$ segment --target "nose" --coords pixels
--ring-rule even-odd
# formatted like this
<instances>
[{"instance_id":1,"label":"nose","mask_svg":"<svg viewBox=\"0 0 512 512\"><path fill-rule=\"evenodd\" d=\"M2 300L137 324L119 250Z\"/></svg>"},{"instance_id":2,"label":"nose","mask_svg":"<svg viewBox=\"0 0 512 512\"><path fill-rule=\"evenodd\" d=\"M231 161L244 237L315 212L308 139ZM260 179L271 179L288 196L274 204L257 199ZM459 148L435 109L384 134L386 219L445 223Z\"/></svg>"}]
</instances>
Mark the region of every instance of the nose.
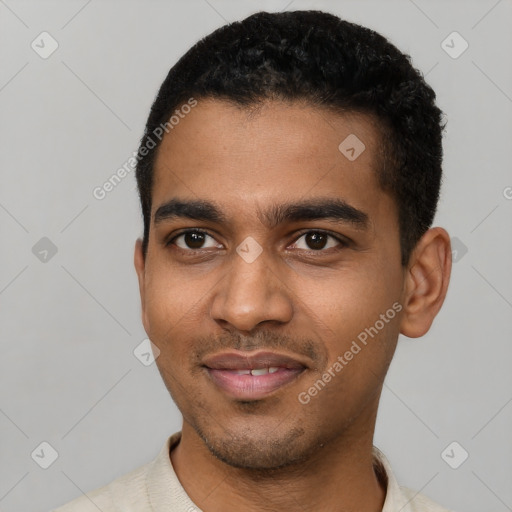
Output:
<instances>
[{"instance_id":1,"label":"nose","mask_svg":"<svg viewBox=\"0 0 512 512\"><path fill-rule=\"evenodd\" d=\"M227 263L228 267L225 275L218 283L213 297L210 316L222 327L248 333L264 322L275 324L283 324L289 322L293 315L293 304L291 298L291 292L283 280L271 266L264 250L254 261L250 262L244 260L238 253L234 253Z\"/></svg>"}]
</instances>

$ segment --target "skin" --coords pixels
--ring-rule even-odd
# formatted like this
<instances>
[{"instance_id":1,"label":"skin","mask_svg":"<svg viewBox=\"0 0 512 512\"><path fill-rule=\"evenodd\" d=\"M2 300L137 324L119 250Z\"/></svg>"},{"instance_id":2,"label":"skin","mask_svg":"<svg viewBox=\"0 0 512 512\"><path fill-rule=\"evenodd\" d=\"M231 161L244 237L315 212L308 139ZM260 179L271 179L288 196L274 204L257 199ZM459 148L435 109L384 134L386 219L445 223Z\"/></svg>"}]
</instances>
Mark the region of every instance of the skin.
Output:
<instances>
[{"instance_id":1,"label":"skin","mask_svg":"<svg viewBox=\"0 0 512 512\"><path fill-rule=\"evenodd\" d=\"M371 452L378 404L385 375L396 348L398 334L416 338L426 333L445 299L451 268L450 236L440 227L429 229L418 243L407 267L401 267L397 209L394 199L380 188L377 181L379 134L373 118L360 114L337 114L303 104L266 101L260 109L240 108L222 100L203 99L163 140L157 156L152 197L152 219L147 256L142 253L141 239L135 245L135 265L139 280L143 324L150 339L162 351L156 362L164 382L183 415L182 440L170 454L177 476L191 499L205 512L281 510L324 511L381 511L386 493L373 468ZM298 378L263 399L246 402L231 398L211 381L201 364L203 357L233 348L246 352L266 348L294 356L308 367ZM277 204L317 198L342 199L368 215L367 228L325 219L287 222L270 228L257 213ZM298 400L299 393L306 391L348 350L358 334L374 324L396 302L403 307L332 380L305 405ZM154 212L172 198L213 201L227 217L225 223L176 218L154 223ZM349 161L337 148L349 134L355 134L367 147L355 161ZM250 235L263 249L253 263L246 262L235 250ZM199 243L183 236L165 244L185 228L197 228L208 233ZM306 234L329 231L319 249ZM330 235L349 239L346 246Z\"/></svg>"}]
</instances>

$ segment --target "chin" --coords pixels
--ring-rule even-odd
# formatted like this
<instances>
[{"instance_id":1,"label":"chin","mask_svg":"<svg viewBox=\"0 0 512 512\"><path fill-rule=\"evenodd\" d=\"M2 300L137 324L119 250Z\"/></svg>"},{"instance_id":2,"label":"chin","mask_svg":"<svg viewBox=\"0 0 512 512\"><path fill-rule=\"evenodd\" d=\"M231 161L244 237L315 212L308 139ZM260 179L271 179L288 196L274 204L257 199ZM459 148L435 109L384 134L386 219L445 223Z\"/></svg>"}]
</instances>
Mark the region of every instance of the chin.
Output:
<instances>
[{"instance_id":1,"label":"chin","mask_svg":"<svg viewBox=\"0 0 512 512\"><path fill-rule=\"evenodd\" d=\"M305 433L304 429L295 427L279 437L271 437L271 434L265 432L259 435L247 433L242 435L223 432L218 435L212 433L208 436L196 429L196 430L213 456L228 465L235 468L257 471L277 470L303 463L314 451L314 447L305 445L303 437Z\"/></svg>"}]
</instances>

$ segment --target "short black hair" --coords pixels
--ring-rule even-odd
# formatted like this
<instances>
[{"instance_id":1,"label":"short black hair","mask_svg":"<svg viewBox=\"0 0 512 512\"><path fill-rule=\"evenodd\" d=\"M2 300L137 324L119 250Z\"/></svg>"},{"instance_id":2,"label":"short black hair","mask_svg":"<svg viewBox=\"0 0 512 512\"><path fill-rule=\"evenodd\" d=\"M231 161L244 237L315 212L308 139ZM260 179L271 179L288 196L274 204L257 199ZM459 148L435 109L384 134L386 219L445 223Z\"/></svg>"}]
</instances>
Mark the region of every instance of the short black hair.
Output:
<instances>
[{"instance_id":1,"label":"short black hair","mask_svg":"<svg viewBox=\"0 0 512 512\"><path fill-rule=\"evenodd\" d=\"M436 95L419 71L413 67L409 56L401 52L384 37L371 29L343 20L332 14L315 10L279 12L257 12L244 19L221 27L199 41L183 55L170 70L152 105L138 152L136 174L144 222L143 251L147 254L151 216L154 164L161 137L162 127L171 127L169 120L176 108L204 98L225 100L243 107L256 106L267 100L298 101L337 112L370 114L375 119L381 138L379 155L378 181L381 188L391 194L398 208L402 266L407 266L412 251L421 237L432 224L438 203L442 174L442 152L443 113L435 103Z\"/></svg>"}]
</instances>

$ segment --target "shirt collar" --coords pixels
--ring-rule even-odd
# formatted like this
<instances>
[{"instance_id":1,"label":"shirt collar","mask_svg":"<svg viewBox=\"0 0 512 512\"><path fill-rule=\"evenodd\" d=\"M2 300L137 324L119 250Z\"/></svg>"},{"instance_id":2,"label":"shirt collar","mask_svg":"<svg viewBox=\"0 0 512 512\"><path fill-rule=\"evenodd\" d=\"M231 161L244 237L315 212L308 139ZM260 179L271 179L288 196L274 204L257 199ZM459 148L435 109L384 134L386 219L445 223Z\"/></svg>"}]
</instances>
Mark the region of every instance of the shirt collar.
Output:
<instances>
[{"instance_id":1,"label":"shirt collar","mask_svg":"<svg viewBox=\"0 0 512 512\"><path fill-rule=\"evenodd\" d=\"M177 512L201 512L188 495L182 486L174 470L170 457L170 451L179 441L181 437L181 430L169 437L157 456L150 465L146 480L148 498L154 512L166 512L170 510ZM409 502L400 489L389 462L383 453L378 448L373 447L374 468L379 478L386 487L386 496L382 512L412 512Z\"/></svg>"},{"instance_id":2,"label":"shirt collar","mask_svg":"<svg viewBox=\"0 0 512 512\"><path fill-rule=\"evenodd\" d=\"M148 499L154 512L167 512L170 510L177 512L201 512L199 508L194 504L182 486L174 470L170 457L170 451L179 441L181 437L181 431L174 434L168 438L157 457L152 462L146 477L146 483L148 495Z\"/></svg>"},{"instance_id":3,"label":"shirt collar","mask_svg":"<svg viewBox=\"0 0 512 512\"><path fill-rule=\"evenodd\" d=\"M412 506L409 498L408 500L401 490L387 458L378 448L374 446L373 451L374 467L376 472L385 483L386 487L386 496L382 511L383 512L413 512Z\"/></svg>"}]
</instances>

